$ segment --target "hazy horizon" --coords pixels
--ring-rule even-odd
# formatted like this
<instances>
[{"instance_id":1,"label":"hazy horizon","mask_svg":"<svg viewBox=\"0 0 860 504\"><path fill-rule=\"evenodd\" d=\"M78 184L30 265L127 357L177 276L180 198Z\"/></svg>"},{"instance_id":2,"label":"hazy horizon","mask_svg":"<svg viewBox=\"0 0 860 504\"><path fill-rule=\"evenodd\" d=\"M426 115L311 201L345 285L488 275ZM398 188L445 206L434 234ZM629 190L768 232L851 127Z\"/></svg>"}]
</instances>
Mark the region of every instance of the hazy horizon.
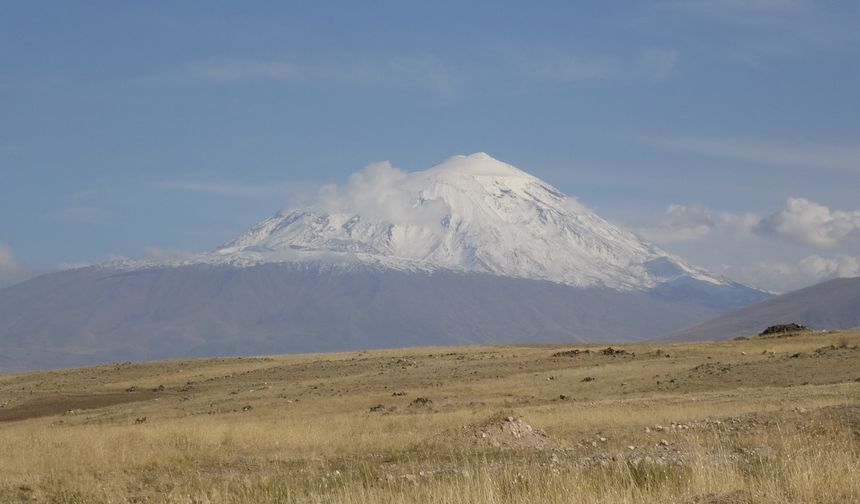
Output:
<instances>
[{"instance_id":1,"label":"hazy horizon","mask_svg":"<svg viewBox=\"0 0 860 504\"><path fill-rule=\"evenodd\" d=\"M690 2L655 1L569 5L561 1L526 7L513 3L378 3L373 9L348 3L240 5L203 3L123 5L101 1L83 4L6 2L0 9L0 288L49 271L121 257L172 257L211 250L277 211L315 201L324 185L347 185L351 175L378 161L408 172L425 169L451 156L485 151L546 181L608 219L692 263L754 287L784 292L837 276L860 276L860 143L860 64L860 6L805 0Z\"/></svg>"}]
</instances>

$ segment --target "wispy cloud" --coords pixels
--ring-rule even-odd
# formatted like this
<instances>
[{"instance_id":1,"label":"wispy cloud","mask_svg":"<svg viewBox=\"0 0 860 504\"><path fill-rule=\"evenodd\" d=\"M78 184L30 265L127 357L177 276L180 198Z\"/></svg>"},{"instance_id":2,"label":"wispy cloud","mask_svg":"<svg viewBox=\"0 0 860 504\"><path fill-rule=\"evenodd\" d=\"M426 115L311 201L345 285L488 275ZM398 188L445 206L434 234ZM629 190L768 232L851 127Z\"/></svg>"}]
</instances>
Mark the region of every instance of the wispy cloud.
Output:
<instances>
[{"instance_id":1,"label":"wispy cloud","mask_svg":"<svg viewBox=\"0 0 860 504\"><path fill-rule=\"evenodd\" d=\"M806 13L817 10L816 1L812 0L668 0L656 2L656 6L663 9L675 10L703 16L723 18L729 20L740 20L744 18L749 20L749 16L792 16Z\"/></svg>"},{"instance_id":2,"label":"wispy cloud","mask_svg":"<svg viewBox=\"0 0 860 504\"><path fill-rule=\"evenodd\" d=\"M656 222L638 228L637 232L648 240L661 244L702 240L714 234L719 234L728 238L753 235L764 238L777 238L819 249L831 249L853 243L860 243L860 210L849 211L835 210L804 198L788 198L782 208L768 215L761 215L751 212L742 213L718 212L701 205L670 205Z\"/></svg>"},{"instance_id":3,"label":"wispy cloud","mask_svg":"<svg viewBox=\"0 0 860 504\"><path fill-rule=\"evenodd\" d=\"M679 136L680 137L644 138L644 143L658 148L694 153L712 157L724 158L759 164L797 168L824 169L838 171L860 171L860 148L857 143L849 145L825 144L783 143L750 139L717 137Z\"/></svg>"},{"instance_id":4,"label":"wispy cloud","mask_svg":"<svg viewBox=\"0 0 860 504\"><path fill-rule=\"evenodd\" d=\"M756 229L759 234L778 236L804 244L823 249L833 248L848 240L860 239L860 211L850 211L832 210L826 206L801 198L788 198L784 208L763 220L759 224Z\"/></svg>"},{"instance_id":5,"label":"wispy cloud","mask_svg":"<svg viewBox=\"0 0 860 504\"><path fill-rule=\"evenodd\" d=\"M748 212L721 212L699 205L670 205L664 213L644 225L632 226L635 232L647 240L666 247L687 258L746 284L778 292L788 291L832 278L860 275L860 258L856 255L860 242L860 211L835 210L803 198L788 198L782 208L767 214Z\"/></svg>"},{"instance_id":6,"label":"wispy cloud","mask_svg":"<svg viewBox=\"0 0 860 504\"><path fill-rule=\"evenodd\" d=\"M742 213L718 212L701 205L685 205L671 204L657 222L637 228L637 233L650 241L661 244L694 241L702 239L714 233L724 233L732 235L750 234L759 224L762 218L754 213Z\"/></svg>"},{"instance_id":7,"label":"wispy cloud","mask_svg":"<svg viewBox=\"0 0 860 504\"><path fill-rule=\"evenodd\" d=\"M825 2L814 0L665 0L652 3L658 13L680 15L690 19L695 19L734 26L744 33L743 38L732 40L756 52L787 52L786 41L795 46L801 45L822 48L832 48L857 39L856 24L860 13L855 2Z\"/></svg>"},{"instance_id":8,"label":"wispy cloud","mask_svg":"<svg viewBox=\"0 0 860 504\"><path fill-rule=\"evenodd\" d=\"M17 283L26 279L31 275L31 271L18 261L14 255L11 248L7 244L0 243L0 288Z\"/></svg>"},{"instance_id":9,"label":"wispy cloud","mask_svg":"<svg viewBox=\"0 0 860 504\"><path fill-rule=\"evenodd\" d=\"M777 292L786 292L838 277L853 277L860 276L860 257L841 254L829 257L825 257L817 254L812 254L795 261L775 260L762 260L753 262L749 264L738 264L724 267L721 272L744 283Z\"/></svg>"},{"instance_id":10,"label":"wispy cloud","mask_svg":"<svg viewBox=\"0 0 860 504\"><path fill-rule=\"evenodd\" d=\"M71 205L52 211L48 215L51 219L67 223L78 224L94 224L100 222L104 216L103 212L99 207L86 205Z\"/></svg>"},{"instance_id":11,"label":"wispy cloud","mask_svg":"<svg viewBox=\"0 0 860 504\"><path fill-rule=\"evenodd\" d=\"M288 83L313 82L334 83L369 86L383 86L412 87L442 97L450 97L456 94L464 77L462 73L451 64L434 55L378 56L352 56L330 57L311 60L299 58L213 58L189 63L174 71L148 79L161 81L184 80L202 81L217 84L225 84L250 81L268 81Z\"/></svg>"},{"instance_id":12,"label":"wispy cloud","mask_svg":"<svg viewBox=\"0 0 860 504\"><path fill-rule=\"evenodd\" d=\"M201 193L227 196L250 197L284 193L288 191L289 185L277 183L271 184L252 184L237 182L214 180L168 180L155 183L158 187L166 189Z\"/></svg>"},{"instance_id":13,"label":"wispy cloud","mask_svg":"<svg viewBox=\"0 0 860 504\"><path fill-rule=\"evenodd\" d=\"M316 196L320 186L316 184L298 181L259 183L251 183L214 179L185 179L183 180L164 180L153 183L155 187L168 190L181 191L237 198L251 198L269 196L281 197L293 201L301 202Z\"/></svg>"},{"instance_id":14,"label":"wispy cloud","mask_svg":"<svg viewBox=\"0 0 860 504\"><path fill-rule=\"evenodd\" d=\"M610 54L576 53L554 50L546 50L520 54L517 58L519 68L523 74L534 79L564 82L618 80L641 80L660 81L668 79L673 72L678 56L677 50L664 48L646 48L628 56L622 56Z\"/></svg>"}]
</instances>

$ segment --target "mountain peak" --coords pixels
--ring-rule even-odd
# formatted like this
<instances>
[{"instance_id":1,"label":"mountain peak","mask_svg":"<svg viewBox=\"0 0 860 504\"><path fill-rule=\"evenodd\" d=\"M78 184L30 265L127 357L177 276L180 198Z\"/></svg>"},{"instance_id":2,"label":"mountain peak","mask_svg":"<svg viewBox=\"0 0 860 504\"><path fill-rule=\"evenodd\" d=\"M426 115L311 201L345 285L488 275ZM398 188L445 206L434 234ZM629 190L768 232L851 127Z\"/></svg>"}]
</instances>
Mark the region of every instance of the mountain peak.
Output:
<instances>
[{"instance_id":1,"label":"mountain peak","mask_svg":"<svg viewBox=\"0 0 860 504\"><path fill-rule=\"evenodd\" d=\"M284 211L260 223L241 236L207 256L204 260L240 264L257 264L263 262L321 261L330 263L363 262L396 269L447 270L490 273L495 275L543 280L574 286L598 286L627 290L645 289L686 276L721 286L725 281L700 269L691 266L610 223L549 184L513 166L480 152L465 156L455 156L424 171L402 172L385 163L373 165L353 175L345 186L328 187L313 206Z\"/></svg>"},{"instance_id":2,"label":"mountain peak","mask_svg":"<svg viewBox=\"0 0 860 504\"><path fill-rule=\"evenodd\" d=\"M431 174L461 175L493 177L524 177L533 178L531 175L511 165L498 160L484 152L478 152L468 155L455 155L425 171Z\"/></svg>"}]
</instances>

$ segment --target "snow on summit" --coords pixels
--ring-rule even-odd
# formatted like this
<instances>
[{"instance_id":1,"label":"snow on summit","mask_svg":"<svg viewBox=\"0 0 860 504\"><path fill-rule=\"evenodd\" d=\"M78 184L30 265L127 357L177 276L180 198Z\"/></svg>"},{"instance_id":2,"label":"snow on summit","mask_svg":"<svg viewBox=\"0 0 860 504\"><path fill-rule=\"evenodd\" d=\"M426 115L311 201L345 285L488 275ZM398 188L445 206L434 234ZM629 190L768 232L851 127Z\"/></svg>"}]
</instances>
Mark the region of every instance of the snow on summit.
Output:
<instances>
[{"instance_id":1,"label":"snow on summit","mask_svg":"<svg viewBox=\"0 0 860 504\"><path fill-rule=\"evenodd\" d=\"M198 257L192 262L212 262L251 265L268 262L311 261L338 264L361 263L399 269L464 271L543 280L575 286L603 286L622 290L643 289L685 276L723 286L724 280L689 265L612 224L547 183L515 167L481 152L467 156L455 156L424 171L405 172L385 163L375 163L352 175L345 185L323 187L316 202L308 207L281 211L215 251Z\"/></svg>"},{"instance_id":2,"label":"snow on summit","mask_svg":"<svg viewBox=\"0 0 860 504\"><path fill-rule=\"evenodd\" d=\"M575 199L528 173L481 152L466 156L457 155L425 170L406 173L387 162L374 163L351 175L346 184L322 187L315 202L307 207L284 210L259 223L240 236L212 252L200 254L186 260L161 262L130 260L111 261L103 266L122 269L199 264L228 264L239 268L267 263L313 263L342 269L362 265L409 271L433 271L478 272L510 277L549 281L576 287L606 287L618 290L642 290L685 278L723 286L733 282L691 265L598 216Z\"/></svg>"}]
</instances>

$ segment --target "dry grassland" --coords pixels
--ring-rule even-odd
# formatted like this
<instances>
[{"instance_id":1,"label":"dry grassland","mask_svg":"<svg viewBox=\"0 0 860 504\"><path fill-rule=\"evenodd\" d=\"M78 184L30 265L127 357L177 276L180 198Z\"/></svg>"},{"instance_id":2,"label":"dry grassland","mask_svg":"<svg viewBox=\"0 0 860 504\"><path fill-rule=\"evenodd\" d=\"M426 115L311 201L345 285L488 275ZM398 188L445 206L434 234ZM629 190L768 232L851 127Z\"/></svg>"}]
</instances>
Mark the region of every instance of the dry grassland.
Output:
<instances>
[{"instance_id":1,"label":"dry grassland","mask_svg":"<svg viewBox=\"0 0 860 504\"><path fill-rule=\"evenodd\" d=\"M523 346L428 348L308 355L113 364L87 368L0 376L0 502L103 503L604 503L860 503L860 331L694 344L627 344L614 346L624 352L604 352L606 345Z\"/></svg>"}]
</instances>

